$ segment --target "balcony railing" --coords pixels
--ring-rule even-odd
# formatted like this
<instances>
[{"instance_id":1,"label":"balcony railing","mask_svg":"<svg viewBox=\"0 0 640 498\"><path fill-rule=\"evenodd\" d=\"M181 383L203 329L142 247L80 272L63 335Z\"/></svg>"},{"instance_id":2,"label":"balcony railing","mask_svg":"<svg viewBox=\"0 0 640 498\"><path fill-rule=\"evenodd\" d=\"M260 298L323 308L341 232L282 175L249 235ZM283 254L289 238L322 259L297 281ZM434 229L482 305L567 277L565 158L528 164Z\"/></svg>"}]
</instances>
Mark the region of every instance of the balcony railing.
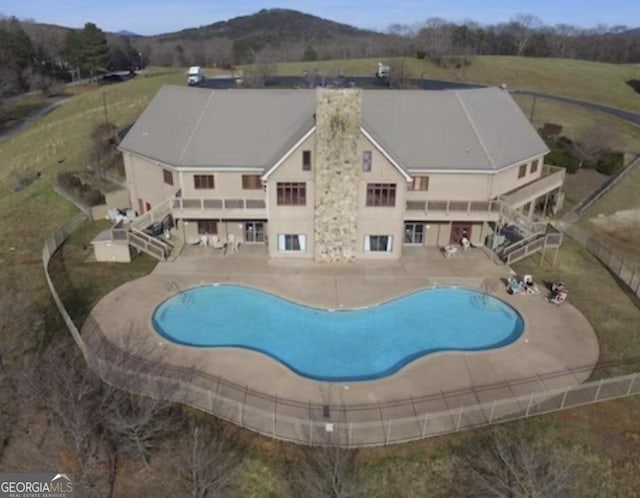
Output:
<instances>
[{"instance_id":1,"label":"balcony railing","mask_svg":"<svg viewBox=\"0 0 640 498\"><path fill-rule=\"evenodd\" d=\"M502 196L503 200L510 205L517 208L562 186L565 178L566 170L563 168L551 165L544 165L541 177L509 193Z\"/></svg>"},{"instance_id":2,"label":"balcony railing","mask_svg":"<svg viewBox=\"0 0 640 498\"><path fill-rule=\"evenodd\" d=\"M173 210L197 210L201 211L212 210L218 210L222 211L231 210L258 210L266 209L266 202L262 199L214 199L192 198L187 198L175 197L173 200Z\"/></svg>"},{"instance_id":3,"label":"balcony railing","mask_svg":"<svg viewBox=\"0 0 640 498\"><path fill-rule=\"evenodd\" d=\"M408 200L406 203L406 210L413 213L418 212L425 215L434 214L440 215L449 213L459 215L465 213L470 214L493 213L498 214L500 211L500 201L469 201L447 200Z\"/></svg>"}]
</instances>

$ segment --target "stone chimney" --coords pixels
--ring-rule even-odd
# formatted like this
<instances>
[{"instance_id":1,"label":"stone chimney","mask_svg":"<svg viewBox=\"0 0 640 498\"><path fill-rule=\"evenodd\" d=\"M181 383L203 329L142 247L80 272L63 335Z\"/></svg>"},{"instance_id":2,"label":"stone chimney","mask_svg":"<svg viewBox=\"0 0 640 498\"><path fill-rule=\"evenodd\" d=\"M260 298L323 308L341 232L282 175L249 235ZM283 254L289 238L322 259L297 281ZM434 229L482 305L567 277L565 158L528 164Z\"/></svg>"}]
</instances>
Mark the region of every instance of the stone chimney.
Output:
<instances>
[{"instance_id":1,"label":"stone chimney","mask_svg":"<svg viewBox=\"0 0 640 498\"><path fill-rule=\"evenodd\" d=\"M361 169L361 158L358 152L361 122L361 102L362 98L360 89L332 89L318 88L316 92L315 173L314 246L314 257L317 261L328 262L343 262L354 261L357 243L358 192Z\"/></svg>"}]
</instances>

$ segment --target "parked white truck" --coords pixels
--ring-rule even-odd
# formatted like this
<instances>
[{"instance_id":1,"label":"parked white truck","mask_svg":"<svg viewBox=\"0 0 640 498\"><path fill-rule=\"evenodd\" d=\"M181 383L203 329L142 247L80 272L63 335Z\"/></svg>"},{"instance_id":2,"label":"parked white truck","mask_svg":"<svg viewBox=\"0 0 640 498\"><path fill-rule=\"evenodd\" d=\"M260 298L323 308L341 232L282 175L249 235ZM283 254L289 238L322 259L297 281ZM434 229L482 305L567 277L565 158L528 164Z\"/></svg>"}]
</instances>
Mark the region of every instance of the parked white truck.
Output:
<instances>
[{"instance_id":1,"label":"parked white truck","mask_svg":"<svg viewBox=\"0 0 640 498\"><path fill-rule=\"evenodd\" d=\"M189 68L187 81L190 86L196 85L205 80L204 76L201 66L193 66Z\"/></svg>"}]
</instances>

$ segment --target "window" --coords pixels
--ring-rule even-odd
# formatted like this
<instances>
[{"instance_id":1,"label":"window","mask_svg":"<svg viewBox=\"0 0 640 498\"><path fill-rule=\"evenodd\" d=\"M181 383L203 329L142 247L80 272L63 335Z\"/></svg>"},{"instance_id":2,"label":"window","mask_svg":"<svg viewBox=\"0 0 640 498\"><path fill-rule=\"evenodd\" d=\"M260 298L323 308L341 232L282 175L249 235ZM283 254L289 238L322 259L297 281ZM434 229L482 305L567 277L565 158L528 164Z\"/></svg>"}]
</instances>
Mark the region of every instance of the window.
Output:
<instances>
[{"instance_id":1,"label":"window","mask_svg":"<svg viewBox=\"0 0 640 498\"><path fill-rule=\"evenodd\" d=\"M293 251L302 252L306 251L306 235L302 234L278 234L278 251Z\"/></svg>"},{"instance_id":2,"label":"window","mask_svg":"<svg viewBox=\"0 0 640 498\"><path fill-rule=\"evenodd\" d=\"M262 183L260 175L242 175L242 189L249 189L253 190L262 188Z\"/></svg>"},{"instance_id":3,"label":"window","mask_svg":"<svg viewBox=\"0 0 640 498\"><path fill-rule=\"evenodd\" d=\"M414 176L412 179L412 183L409 188L409 190L416 191L427 191L429 186L429 176Z\"/></svg>"},{"instance_id":4,"label":"window","mask_svg":"<svg viewBox=\"0 0 640 498\"><path fill-rule=\"evenodd\" d=\"M390 207L395 206L396 188L396 184L378 183L367 184L366 206L383 206Z\"/></svg>"},{"instance_id":5,"label":"window","mask_svg":"<svg viewBox=\"0 0 640 498\"><path fill-rule=\"evenodd\" d=\"M424 223L407 222L405 225L405 232L404 243L407 244L422 245L424 241Z\"/></svg>"},{"instance_id":6,"label":"window","mask_svg":"<svg viewBox=\"0 0 640 498\"><path fill-rule=\"evenodd\" d=\"M519 166L518 178L523 178L526 174L527 166L526 164L523 164Z\"/></svg>"},{"instance_id":7,"label":"window","mask_svg":"<svg viewBox=\"0 0 640 498\"><path fill-rule=\"evenodd\" d=\"M173 185L173 175L172 171L165 169L163 169L163 175L164 183L169 185Z\"/></svg>"},{"instance_id":8,"label":"window","mask_svg":"<svg viewBox=\"0 0 640 498\"><path fill-rule=\"evenodd\" d=\"M265 240L265 231L264 222L259 221L257 222L250 221L245 223L244 232L244 239L245 243L263 243Z\"/></svg>"},{"instance_id":9,"label":"window","mask_svg":"<svg viewBox=\"0 0 640 498\"><path fill-rule=\"evenodd\" d=\"M369 235L365 237L365 243L364 252L392 252L392 246L393 236L389 235Z\"/></svg>"},{"instance_id":10,"label":"window","mask_svg":"<svg viewBox=\"0 0 640 498\"><path fill-rule=\"evenodd\" d=\"M277 183L277 205L291 205L304 206L306 203L306 184L303 182L299 183Z\"/></svg>"},{"instance_id":11,"label":"window","mask_svg":"<svg viewBox=\"0 0 640 498\"><path fill-rule=\"evenodd\" d=\"M540 160L536 160L531 163L530 173L532 174L537 172L539 166Z\"/></svg>"},{"instance_id":12,"label":"window","mask_svg":"<svg viewBox=\"0 0 640 498\"><path fill-rule=\"evenodd\" d=\"M372 152L370 151L363 151L363 157L362 170L365 172L369 172L371 171L372 163Z\"/></svg>"},{"instance_id":13,"label":"window","mask_svg":"<svg viewBox=\"0 0 640 498\"><path fill-rule=\"evenodd\" d=\"M304 150L302 154L302 169L305 171L310 171L311 169L311 151L309 150Z\"/></svg>"},{"instance_id":14,"label":"window","mask_svg":"<svg viewBox=\"0 0 640 498\"><path fill-rule=\"evenodd\" d=\"M217 234L217 220L205 219L203 220L197 220L198 234L205 234L212 235Z\"/></svg>"},{"instance_id":15,"label":"window","mask_svg":"<svg viewBox=\"0 0 640 498\"><path fill-rule=\"evenodd\" d=\"M194 175L194 185L195 189L214 189L214 175Z\"/></svg>"}]
</instances>

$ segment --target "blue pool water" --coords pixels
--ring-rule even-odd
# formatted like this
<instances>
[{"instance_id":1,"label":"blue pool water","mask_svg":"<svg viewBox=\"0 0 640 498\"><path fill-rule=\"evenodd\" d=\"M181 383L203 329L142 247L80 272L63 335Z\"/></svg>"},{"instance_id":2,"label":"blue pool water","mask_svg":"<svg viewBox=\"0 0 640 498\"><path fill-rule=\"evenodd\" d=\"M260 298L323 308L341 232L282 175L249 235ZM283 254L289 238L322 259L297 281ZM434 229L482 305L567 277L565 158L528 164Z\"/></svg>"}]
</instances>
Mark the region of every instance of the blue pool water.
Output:
<instances>
[{"instance_id":1,"label":"blue pool water","mask_svg":"<svg viewBox=\"0 0 640 498\"><path fill-rule=\"evenodd\" d=\"M279 361L301 376L324 381L352 381L373 379L391 375L415 359L433 352L452 350L481 350L497 348L513 342L521 335L524 325L521 317L512 307L499 300L474 291L458 288L436 288L419 291L395 300L365 309L334 311L306 307L255 289L230 285L218 285L194 288L176 295L159 305L152 316L153 325L160 334L175 343L201 347L239 347L261 352Z\"/></svg>"}]
</instances>

